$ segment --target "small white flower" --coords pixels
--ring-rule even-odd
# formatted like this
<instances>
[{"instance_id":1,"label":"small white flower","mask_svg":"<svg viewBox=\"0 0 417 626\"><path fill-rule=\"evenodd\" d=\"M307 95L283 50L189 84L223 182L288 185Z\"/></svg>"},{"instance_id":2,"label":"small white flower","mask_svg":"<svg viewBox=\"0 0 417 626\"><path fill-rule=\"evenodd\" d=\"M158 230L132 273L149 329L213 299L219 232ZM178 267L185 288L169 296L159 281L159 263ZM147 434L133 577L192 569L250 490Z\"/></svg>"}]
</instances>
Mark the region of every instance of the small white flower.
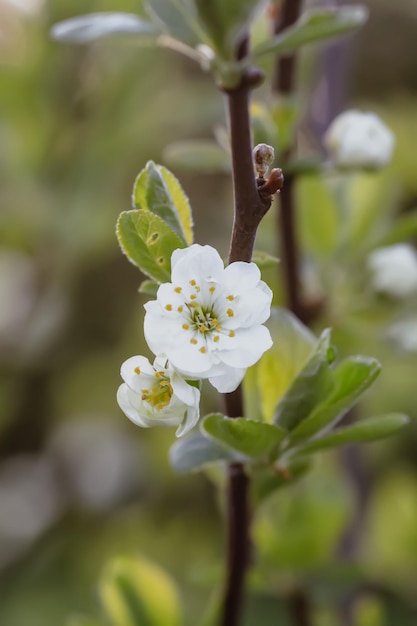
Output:
<instances>
[{"instance_id":1,"label":"small white flower","mask_svg":"<svg viewBox=\"0 0 417 626\"><path fill-rule=\"evenodd\" d=\"M325 134L324 142L330 153L333 160L337 166L348 168L367 168L376 169L384 167L390 162L395 144L395 139L393 134L377 115L371 112L363 112L355 110L351 110L343 113L335 118Z\"/></svg>"},{"instance_id":2,"label":"small white flower","mask_svg":"<svg viewBox=\"0 0 417 626\"><path fill-rule=\"evenodd\" d=\"M262 324L269 318L272 293L268 286L260 279L260 271L254 263L236 262L225 268L221 257L213 247L194 244L188 248L175 250L172 255L172 282L160 285L157 294L157 300L149 302L145 305L146 312L144 326L145 337L153 353L165 353L173 367L186 377L208 379L218 391L225 393L233 391L240 383L247 367L253 365L272 344L270 333Z\"/></svg>"},{"instance_id":3,"label":"small white flower","mask_svg":"<svg viewBox=\"0 0 417 626\"><path fill-rule=\"evenodd\" d=\"M199 412L200 390L187 383L182 376L171 367L164 355L156 357L153 366L144 356L133 356L123 363L121 369L121 376L125 382L118 388L117 400L120 407L127 417L136 424L143 427L150 427L155 425L172 426L179 426L175 435L180 436L186 433L195 426L199 418Z\"/></svg>"},{"instance_id":4,"label":"small white flower","mask_svg":"<svg viewBox=\"0 0 417 626\"><path fill-rule=\"evenodd\" d=\"M375 290L397 298L403 298L411 295L417 291L417 255L413 247L407 244L398 244L374 250L368 257L368 265L373 275L373 285Z\"/></svg>"}]
</instances>

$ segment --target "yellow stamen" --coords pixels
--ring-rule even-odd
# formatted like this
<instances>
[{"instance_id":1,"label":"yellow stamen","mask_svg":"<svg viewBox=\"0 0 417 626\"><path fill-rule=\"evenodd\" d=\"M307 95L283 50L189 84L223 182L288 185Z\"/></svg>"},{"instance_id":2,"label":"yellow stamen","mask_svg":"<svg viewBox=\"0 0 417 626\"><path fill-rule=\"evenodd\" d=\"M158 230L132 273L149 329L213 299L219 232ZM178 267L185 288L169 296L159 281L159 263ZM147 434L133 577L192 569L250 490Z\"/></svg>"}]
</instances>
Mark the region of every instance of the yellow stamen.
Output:
<instances>
[{"instance_id":1,"label":"yellow stamen","mask_svg":"<svg viewBox=\"0 0 417 626\"><path fill-rule=\"evenodd\" d=\"M218 335L214 337L213 340L215 342L219 342L220 338L220 336Z\"/></svg>"},{"instance_id":2,"label":"yellow stamen","mask_svg":"<svg viewBox=\"0 0 417 626\"><path fill-rule=\"evenodd\" d=\"M215 290L215 287L213 286L209 288L210 293L213 294Z\"/></svg>"},{"instance_id":3,"label":"yellow stamen","mask_svg":"<svg viewBox=\"0 0 417 626\"><path fill-rule=\"evenodd\" d=\"M236 298L232 295L228 295L230 296L227 296L227 299L230 301L232 301Z\"/></svg>"},{"instance_id":4,"label":"yellow stamen","mask_svg":"<svg viewBox=\"0 0 417 626\"><path fill-rule=\"evenodd\" d=\"M201 325L199 328L200 332L207 332L208 328L204 325Z\"/></svg>"},{"instance_id":5,"label":"yellow stamen","mask_svg":"<svg viewBox=\"0 0 417 626\"><path fill-rule=\"evenodd\" d=\"M195 302L191 302L187 304L189 305L188 306L191 308L195 308L197 307L197 303Z\"/></svg>"},{"instance_id":6,"label":"yellow stamen","mask_svg":"<svg viewBox=\"0 0 417 626\"><path fill-rule=\"evenodd\" d=\"M200 348L199 351L204 354L205 353L207 352L206 348L204 346Z\"/></svg>"},{"instance_id":7,"label":"yellow stamen","mask_svg":"<svg viewBox=\"0 0 417 626\"><path fill-rule=\"evenodd\" d=\"M211 322L212 326L214 327L218 326L219 323L217 319L213 319Z\"/></svg>"},{"instance_id":8,"label":"yellow stamen","mask_svg":"<svg viewBox=\"0 0 417 626\"><path fill-rule=\"evenodd\" d=\"M141 371L139 367L135 367L134 372L138 375L142 374L141 373Z\"/></svg>"},{"instance_id":9,"label":"yellow stamen","mask_svg":"<svg viewBox=\"0 0 417 626\"><path fill-rule=\"evenodd\" d=\"M182 289L182 287L177 287L173 290L177 293L181 293Z\"/></svg>"},{"instance_id":10,"label":"yellow stamen","mask_svg":"<svg viewBox=\"0 0 417 626\"><path fill-rule=\"evenodd\" d=\"M172 306L171 304L167 304L165 307L166 310L168 311L172 311Z\"/></svg>"},{"instance_id":11,"label":"yellow stamen","mask_svg":"<svg viewBox=\"0 0 417 626\"><path fill-rule=\"evenodd\" d=\"M183 309L183 306L179 306L177 309L178 312L181 313L182 313Z\"/></svg>"},{"instance_id":12,"label":"yellow stamen","mask_svg":"<svg viewBox=\"0 0 417 626\"><path fill-rule=\"evenodd\" d=\"M191 294L190 299L192 300L194 300L198 297L194 294Z\"/></svg>"},{"instance_id":13,"label":"yellow stamen","mask_svg":"<svg viewBox=\"0 0 417 626\"><path fill-rule=\"evenodd\" d=\"M194 338L192 338L191 340L190 338L190 343L194 345L195 345L199 342Z\"/></svg>"},{"instance_id":14,"label":"yellow stamen","mask_svg":"<svg viewBox=\"0 0 417 626\"><path fill-rule=\"evenodd\" d=\"M195 289L198 294L201 290L202 289L198 286L196 286Z\"/></svg>"},{"instance_id":15,"label":"yellow stamen","mask_svg":"<svg viewBox=\"0 0 417 626\"><path fill-rule=\"evenodd\" d=\"M184 323L182 326L182 327L184 330L188 330L189 329L189 325Z\"/></svg>"},{"instance_id":16,"label":"yellow stamen","mask_svg":"<svg viewBox=\"0 0 417 626\"><path fill-rule=\"evenodd\" d=\"M189 281L189 283L191 286L195 286L197 284L195 280L193 279Z\"/></svg>"},{"instance_id":17,"label":"yellow stamen","mask_svg":"<svg viewBox=\"0 0 417 626\"><path fill-rule=\"evenodd\" d=\"M229 333L229 337L235 337L235 333L232 329Z\"/></svg>"},{"instance_id":18,"label":"yellow stamen","mask_svg":"<svg viewBox=\"0 0 417 626\"><path fill-rule=\"evenodd\" d=\"M233 317L234 315L234 314L233 310L229 308L226 312L229 317Z\"/></svg>"}]
</instances>

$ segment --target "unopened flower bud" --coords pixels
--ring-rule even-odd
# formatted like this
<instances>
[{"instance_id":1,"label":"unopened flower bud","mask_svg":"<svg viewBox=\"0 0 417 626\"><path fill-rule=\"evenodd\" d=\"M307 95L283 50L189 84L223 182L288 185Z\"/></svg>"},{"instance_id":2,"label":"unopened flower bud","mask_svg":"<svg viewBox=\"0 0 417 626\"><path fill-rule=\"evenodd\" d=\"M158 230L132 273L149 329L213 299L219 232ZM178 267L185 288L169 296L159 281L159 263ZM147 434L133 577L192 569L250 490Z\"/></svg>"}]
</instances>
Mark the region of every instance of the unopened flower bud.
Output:
<instances>
[{"instance_id":1,"label":"unopened flower bud","mask_svg":"<svg viewBox=\"0 0 417 626\"><path fill-rule=\"evenodd\" d=\"M274 148L268 144L262 143L256 146L253 150L253 155L254 165L256 173L259 178L263 178L268 171L275 158Z\"/></svg>"}]
</instances>

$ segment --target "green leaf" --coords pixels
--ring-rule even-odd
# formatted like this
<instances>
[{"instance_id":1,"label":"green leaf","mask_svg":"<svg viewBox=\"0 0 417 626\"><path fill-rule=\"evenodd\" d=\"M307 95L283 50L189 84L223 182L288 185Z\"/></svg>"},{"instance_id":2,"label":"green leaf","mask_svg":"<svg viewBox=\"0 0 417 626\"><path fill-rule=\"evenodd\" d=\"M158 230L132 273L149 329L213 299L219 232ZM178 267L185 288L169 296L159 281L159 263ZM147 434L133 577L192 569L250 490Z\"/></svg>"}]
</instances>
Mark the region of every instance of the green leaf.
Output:
<instances>
[{"instance_id":1,"label":"green leaf","mask_svg":"<svg viewBox=\"0 0 417 626\"><path fill-rule=\"evenodd\" d=\"M296 457L289 465L284 468L277 466L272 466L254 471L251 477L251 486L252 492L258 504L264 500L276 490L294 483L305 475L312 468L312 460L307 457Z\"/></svg>"},{"instance_id":2,"label":"green leaf","mask_svg":"<svg viewBox=\"0 0 417 626\"><path fill-rule=\"evenodd\" d=\"M197 9L200 20L211 39L217 52L225 59L229 60L233 59L235 55L236 45L239 44L242 37L260 9L265 4L265 0L195 0L195 4Z\"/></svg>"},{"instance_id":3,"label":"green leaf","mask_svg":"<svg viewBox=\"0 0 417 626\"><path fill-rule=\"evenodd\" d=\"M141 171L135 182L133 192L133 206L139 210L148 210L159 217L183 240L184 244L191 244L193 240L191 208L187 197L178 181L170 171L149 161L145 169Z\"/></svg>"},{"instance_id":4,"label":"green leaf","mask_svg":"<svg viewBox=\"0 0 417 626\"><path fill-rule=\"evenodd\" d=\"M312 9L304 12L298 21L278 35L256 47L253 52L253 56L257 57L267 53L289 54L293 52L303 45L322 41L326 39L352 32L364 24L368 16L368 9L363 5L352 5L334 9Z\"/></svg>"},{"instance_id":5,"label":"green leaf","mask_svg":"<svg viewBox=\"0 0 417 626\"><path fill-rule=\"evenodd\" d=\"M275 267L280 261L278 258L265 252L259 251L255 251L252 256L252 260L261 270L270 268Z\"/></svg>"},{"instance_id":6,"label":"green leaf","mask_svg":"<svg viewBox=\"0 0 417 626\"><path fill-rule=\"evenodd\" d=\"M291 444L310 437L330 425L338 422L343 416L355 403L368 387L374 382L381 370L381 365L376 359L359 356L345 358L332 372L333 387L329 395L318 404L307 418L293 432L291 438Z\"/></svg>"},{"instance_id":7,"label":"green leaf","mask_svg":"<svg viewBox=\"0 0 417 626\"><path fill-rule=\"evenodd\" d=\"M122 250L129 260L152 279L157 282L166 282L170 280L171 273L170 269L172 252L176 249L185 247L182 240L174 233L161 218L148 211L131 210L120 214L117 224L116 233Z\"/></svg>"},{"instance_id":8,"label":"green leaf","mask_svg":"<svg viewBox=\"0 0 417 626\"><path fill-rule=\"evenodd\" d=\"M153 24L144 20L135 14L104 12L79 16L56 24L51 28L51 37L58 41L75 44L83 44L92 42L100 39L118 36L135 36L146 37L158 35L159 29Z\"/></svg>"},{"instance_id":9,"label":"green leaf","mask_svg":"<svg viewBox=\"0 0 417 626\"><path fill-rule=\"evenodd\" d=\"M248 369L244 382L245 414L254 419L263 419L267 422L271 422L277 404L302 368L313 351L317 340L310 330L306 327L288 310L282 308L272 307L271 315L266 325L270 331L273 342L272 348L264 354L257 364Z\"/></svg>"},{"instance_id":10,"label":"green leaf","mask_svg":"<svg viewBox=\"0 0 417 626\"><path fill-rule=\"evenodd\" d=\"M175 626L179 626L181 621L179 602L176 590L172 581L164 571L144 558L118 557L107 565L102 575L99 585L100 599L113 626Z\"/></svg>"},{"instance_id":11,"label":"green leaf","mask_svg":"<svg viewBox=\"0 0 417 626\"><path fill-rule=\"evenodd\" d=\"M387 246L403 242L407 240L414 239L417 237L417 211L415 210L397 218L393 224L390 224L389 232L381 238L377 245L380 246Z\"/></svg>"},{"instance_id":12,"label":"green leaf","mask_svg":"<svg viewBox=\"0 0 417 626\"><path fill-rule=\"evenodd\" d=\"M145 0L144 5L150 18L159 25L163 31L189 46L193 47L203 42L204 36L195 11L194 2L191 0Z\"/></svg>"},{"instance_id":13,"label":"green leaf","mask_svg":"<svg viewBox=\"0 0 417 626\"><path fill-rule=\"evenodd\" d=\"M156 294L159 287L158 283L148 280L146 280L141 283L138 292L152 297L156 297Z\"/></svg>"},{"instance_id":14,"label":"green leaf","mask_svg":"<svg viewBox=\"0 0 417 626\"><path fill-rule=\"evenodd\" d=\"M212 414L205 417L201 427L204 433L214 440L231 448L247 456L255 458L268 457L276 451L280 443L286 437L286 432L277 427L257 421L240 418L227 418L220 414Z\"/></svg>"},{"instance_id":15,"label":"green leaf","mask_svg":"<svg viewBox=\"0 0 417 626\"><path fill-rule=\"evenodd\" d=\"M269 108L268 108L258 101L252 101L250 107L250 114L251 128L253 136L253 144L256 145L260 143L265 143L274 146L275 150L277 150L277 129Z\"/></svg>"},{"instance_id":16,"label":"green leaf","mask_svg":"<svg viewBox=\"0 0 417 626\"><path fill-rule=\"evenodd\" d=\"M215 141L207 140L189 140L175 142L167 146L164 151L164 159L171 165L188 171L208 173L229 172L231 168L231 159L229 154L220 146Z\"/></svg>"},{"instance_id":17,"label":"green leaf","mask_svg":"<svg viewBox=\"0 0 417 626\"><path fill-rule=\"evenodd\" d=\"M319 257L327 257L335 250L338 234L338 228L337 207L333 196L321 176L303 176L297 179L296 191L297 205L299 207L300 215L301 234L303 246Z\"/></svg>"},{"instance_id":18,"label":"green leaf","mask_svg":"<svg viewBox=\"0 0 417 626\"><path fill-rule=\"evenodd\" d=\"M173 468L179 473L184 473L198 471L210 464L218 462L226 462L241 461L242 457L237 455L232 451L197 432L179 440L170 448L170 461Z\"/></svg>"},{"instance_id":19,"label":"green leaf","mask_svg":"<svg viewBox=\"0 0 417 626\"><path fill-rule=\"evenodd\" d=\"M305 366L294 381L285 395L278 404L273 419L274 423L289 431L293 430L308 417L317 404L330 392L333 386L333 377L329 365L334 359L334 350L330 343L330 329L326 329L322 334L315 350Z\"/></svg>"},{"instance_id":20,"label":"green leaf","mask_svg":"<svg viewBox=\"0 0 417 626\"><path fill-rule=\"evenodd\" d=\"M407 415L394 413L366 419L349 426L338 429L329 434L320 437L300 446L297 450L300 454L308 454L314 452L347 444L375 441L390 436L409 423L409 419Z\"/></svg>"},{"instance_id":21,"label":"green leaf","mask_svg":"<svg viewBox=\"0 0 417 626\"><path fill-rule=\"evenodd\" d=\"M280 154L284 153L292 145L294 137L296 126L300 115L299 108L296 104L293 98L285 97L287 98L282 97L275 102L272 108L272 118L275 125L278 139L277 151L279 150ZM285 168L284 175L286 170Z\"/></svg>"}]
</instances>

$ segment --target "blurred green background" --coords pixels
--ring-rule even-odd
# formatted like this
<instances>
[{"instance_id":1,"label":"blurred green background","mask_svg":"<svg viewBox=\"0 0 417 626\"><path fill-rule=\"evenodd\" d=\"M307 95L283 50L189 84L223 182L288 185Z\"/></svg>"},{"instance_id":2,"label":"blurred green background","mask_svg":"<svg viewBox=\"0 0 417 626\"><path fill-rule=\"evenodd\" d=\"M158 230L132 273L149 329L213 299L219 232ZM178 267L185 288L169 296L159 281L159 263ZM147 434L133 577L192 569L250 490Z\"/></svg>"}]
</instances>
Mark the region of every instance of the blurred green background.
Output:
<instances>
[{"instance_id":1,"label":"blurred green background","mask_svg":"<svg viewBox=\"0 0 417 626\"><path fill-rule=\"evenodd\" d=\"M121 362L133 354L148 353L141 330L143 297L136 292L142 278L120 253L114 233L118 213L129 208L133 179L149 158L165 165L164 148L176 139L211 138L214 128L224 124L224 100L197 66L169 51L119 43L74 47L52 43L47 35L52 23L81 13L108 10L142 11L138 1L0 0L0 626L58 626L73 614L99 614L95 584L106 561L118 554L141 553L165 568L178 581L187 626L195 625L221 576L224 545L221 508L211 481L205 476L178 477L170 470L167 453L174 436L170 430L139 430L123 416L115 401ZM342 625L337 610L353 597L355 626L415 626L417 622L417 428L411 424L403 435L385 443L324 458L310 476L290 491L275 494L253 522L259 549L254 558L247 626L290 625L291 606L307 591L313 605L317 626ZM348 260L343 272L331 256L322 253L308 205L325 205L326 192L312 179L299 181L300 234L306 256L306 289L314 298L325 290L329 307L317 321L317 330L331 323L341 354L364 353L380 358L385 370L365 402L367 413L402 411L416 417L416 352L399 349L389 338L393 325L416 318L417 299L396 303L373 293L363 264L378 223L417 208L417 15L414 1L372 0L370 24L346 45L350 70L339 86L340 104L377 110L398 137L394 162L384 174L363 176L357 183L358 211L363 209L364 253ZM227 173L184 172L174 166L194 209L196 242L213 244L226 256L232 216L230 179ZM325 121L309 103L318 92L326 52L308 49L301 66L302 106L319 127ZM259 248L279 255L273 210L259 231ZM360 467L359 492L343 468L356 455L355 467ZM275 267L264 272L280 303L281 285ZM217 396L207 388L202 413L219 408ZM255 93L256 100L267 101L267 86Z\"/></svg>"}]
</instances>

